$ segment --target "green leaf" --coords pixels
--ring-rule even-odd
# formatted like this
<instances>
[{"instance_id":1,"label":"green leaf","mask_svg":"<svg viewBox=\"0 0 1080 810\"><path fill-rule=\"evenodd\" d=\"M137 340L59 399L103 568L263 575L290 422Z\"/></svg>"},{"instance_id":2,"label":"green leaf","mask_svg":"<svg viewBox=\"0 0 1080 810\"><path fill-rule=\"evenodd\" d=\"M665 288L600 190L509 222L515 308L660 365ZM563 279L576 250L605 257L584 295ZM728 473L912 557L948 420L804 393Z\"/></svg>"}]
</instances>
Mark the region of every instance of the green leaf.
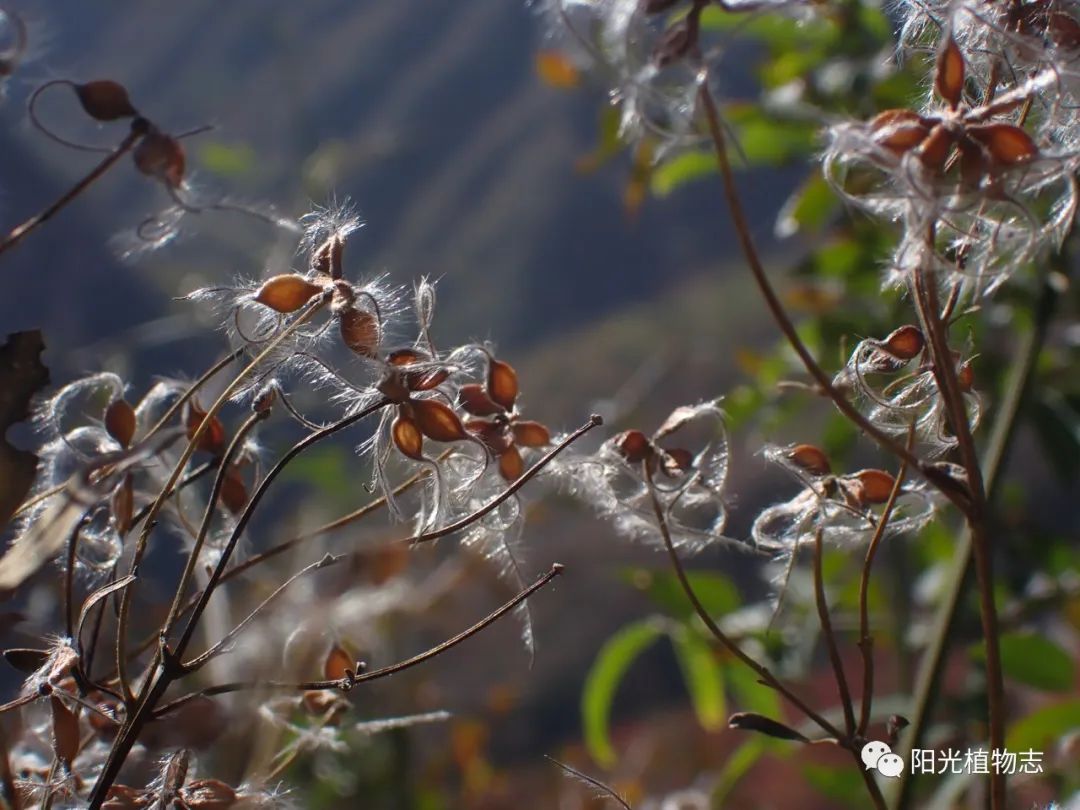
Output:
<instances>
[{"instance_id":1,"label":"green leaf","mask_svg":"<svg viewBox=\"0 0 1080 810\"><path fill-rule=\"evenodd\" d=\"M1080 728L1080 698L1068 700L1044 707L1014 723L1006 734L1006 749L1013 751L1047 751L1049 747L1069 733Z\"/></svg>"},{"instance_id":2,"label":"green leaf","mask_svg":"<svg viewBox=\"0 0 1080 810\"><path fill-rule=\"evenodd\" d=\"M702 727L710 731L718 729L724 725L726 714L722 669L708 643L696 633L682 627L679 632L673 633L671 639L697 718Z\"/></svg>"},{"instance_id":3,"label":"green leaf","mask_svg":"<svg viewBox=\"0 0 1080 810\"><path fill-rule=\"evenodd\" d=\"M586 677L582 698L582 715L585 744L594 760L603 767L610 767L616 760L616 755L610 739L609 726L611 709L619 685L632 662L665 631L657 621L649 619L633 623L622 628L603 645Z\"/></svg>"},{"instance_id":4,"label":"green leaf","mask_svg":"<svg viewBox=\"0 0 1080 810\"><path fill-rule=\"evenodd\" d=\"M696 613L675 574L667 570L654 572L632 572L625 576L628 582L645 591L652 601L673 617L685 621L690 620ZM739 592L729 578L719 573L699 571L691 571L686 573L689 583L708 614L713 618L735 611L741 605Z\"/></svg>"},{"instance_id":5,"label":"green leaf","mask_svg":"<svg viewBox=\"0 0 1080 810\"><path fill-rule=\"evenodd\" d=\"M734 661L724 669L726 681L739 708L745 711L754 712L765 716L779 718L783 716L779 697L774 690L758 682L756 673L740 662Z\"/></svg>"},{"instance_id":6,"label":"green leaf","mask_svg":"<svg viewBox=\"0 0 1080 810\"><path fill-rule=\"evenodd\" d=\"M1067 691L1072 689L1075 682L1075 668L1071 657L1056 644L1044 637L1033 633L1005 633L999 639L1003 671L1006 676L1021 683L1048 691ZM981 660L985 660L985 649L981 643L975 650L975 655Z\"/></svg>"},{"instance_id":7,"label":"green leaf","mask_svg":"<svg viewBox=\"0 0 1080 810\"><path fill-rule=\"evenodd\" d=\"M847 807L865 807L865 795L862 778L853 763L838 767L814 764L806 764L801 767L805 780L826 797L834 802Z\"/></svg>"},{"instance_id":8,"label":"green leaf","mask_svg":"<svg viewBox=\"0 0 1080 810\"><path fill-rule=\"evenodd\" d=\"M651 191L658 197L665 197L681 186L687 183L716 173L717 169L716 157L712 151L704 150L690 150L660 164L653 173L651 180Z\"/></svg>"},{"instance_id":9,"label":"green leaf","mask_svg":"<svg viewBox=\"0 0 1080 810\"><path fill-rule=\"evenodd\" d=\"M816 233L820 231L828 222L833 213L839 208L839 199L820 171L815 171L787 200L777 217L776 232L778 237L785 238L800 232Z\"/></svg>"},{"instance_id":10,"label":"green leaf","mask_svg":"<svg viewBox=\"0 0 1080 810\"><path fill-rule=\"evenodd\" d=\"M206 169L216 174L228 177L239 177L250 174L254 171L257 161L255 151L247 144L242 144L231 145L219 142L207 142L201 145L198 153L200 161Z\"/></svg>"}]
</instances>

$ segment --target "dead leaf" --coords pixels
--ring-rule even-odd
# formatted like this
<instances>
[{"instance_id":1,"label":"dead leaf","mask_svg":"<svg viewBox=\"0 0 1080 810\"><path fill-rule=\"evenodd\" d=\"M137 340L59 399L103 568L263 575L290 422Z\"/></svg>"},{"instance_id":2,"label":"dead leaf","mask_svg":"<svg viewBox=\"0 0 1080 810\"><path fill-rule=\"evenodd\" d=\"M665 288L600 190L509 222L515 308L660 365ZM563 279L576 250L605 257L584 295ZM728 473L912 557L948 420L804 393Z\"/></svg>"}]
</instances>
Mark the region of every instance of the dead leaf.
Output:
<instances>
[{"instance_id":1,"label":"dead leaf","mask_svg":"<svg viewBox=\"0 0 1080 810\"><path fill-rule=\"evenodd\" d=\"M49 382L49 370L41 363L40 355L45 347L40 330L13 333L0 348L0 529L6 527L18 506L26 497L32 485L38 461L33 453L19 450L8 443L5 437L7 428L26 419L30 414L29 408L32 397Z\"/></svg>"}]
</instances>

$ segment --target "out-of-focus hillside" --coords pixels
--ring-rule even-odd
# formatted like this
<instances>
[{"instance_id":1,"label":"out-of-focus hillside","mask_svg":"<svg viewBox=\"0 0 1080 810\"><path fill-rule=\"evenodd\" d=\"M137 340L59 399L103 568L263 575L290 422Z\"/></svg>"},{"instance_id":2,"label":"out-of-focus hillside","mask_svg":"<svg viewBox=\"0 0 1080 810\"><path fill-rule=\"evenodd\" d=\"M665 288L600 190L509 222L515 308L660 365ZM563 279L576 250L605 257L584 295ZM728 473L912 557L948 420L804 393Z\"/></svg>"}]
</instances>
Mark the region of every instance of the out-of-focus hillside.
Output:
<instances>
[{"instance_id":1,"label":"out-of-focus hillside","mask_svg":"<svg viewBox=\"0 0 1080 810\"><path fill-rule=\"evenodd\" d=\"M386 270L402 281L424 274L442 279L441 328L448 339L494 338L504 345L540 340L657 293L724 251L727 227L715 188L690 188L662 205L647 205L635 222L628 221L619 202L627 167L616 163L589 177L574 172L575 159L592 149L600 92L567 94L543 86L534 76L533 61L543 26L523 2L442 0L266 2L113 2L37 6L23 10L44 43L9 88L0 142L6 165L0 172L3 221L14 222L52 199L91 166L94 158L48 143L21 120L26 94L41 78L114 78L126 84L139 107L172 132L209 122L217 129L187 141L194 182L295 215L334 198L352 197L369 225L350 246L349 267L356 274ZM92 300L118 335L162 307L161 295L287 263L295 241L233 214L189 217L191 237L126 269L106 250L107 239L169 203L162 193L126 165L55 220L45 237L27 241L11 259L8 277L17 283L0 304L0 320L10 329L58 319L74 302L49 293L71 283L82 301ZM85 127L73 101L60 91L42 104L43 115L60 130L103 144L119 138L118 128ZM111 312L104 284L136 290L150 312ZM83 315L72 317L70 334L52 336L51 344L67 356L91 331ZM752 209L774 208L783 195L759 182L747 185ZM80 245L79 281L68 279L77 264L60 259L63 243Z\"/></svg>"}]
</instances>

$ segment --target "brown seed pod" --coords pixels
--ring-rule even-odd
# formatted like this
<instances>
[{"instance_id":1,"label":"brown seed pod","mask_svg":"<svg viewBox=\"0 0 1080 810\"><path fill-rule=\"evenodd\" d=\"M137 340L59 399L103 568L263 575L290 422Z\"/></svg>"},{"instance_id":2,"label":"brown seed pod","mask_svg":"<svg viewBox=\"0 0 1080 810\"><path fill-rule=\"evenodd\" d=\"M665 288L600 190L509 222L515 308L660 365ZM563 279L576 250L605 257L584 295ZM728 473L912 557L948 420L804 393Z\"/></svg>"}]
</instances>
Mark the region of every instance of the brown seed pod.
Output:
<instances>
[{"instance_id":1,"label":"brown seed pod","mask_svg":"<svg viewBox=\"0 0 1080 810\"><path fill-rule=\"evenodd\" d=\"M910 360L917 356L923 349L925 342L923 334L920 329L912 325L906 325L898 328L888 335L883 343L884 349L894 356L903 360Z\"/></svg>"},{"instance_id":2,"label":"brown seed pod","mask_svg":"<svg viewBox=\"0 0 1080 810\"><path fill-rule=\"evenodd\" d=\"M495 455L501 455L513 442L513 436L503 423L477 419L472 419L465 423L466 430L480 441Z\"/></svg>"},{"instance_id":3,"label":"brown seed pod","mask_svg":"<svg viewBox=\"0 0 1080 810\"><path fill-rule=\"evenodd\" d=\"M930 131L930 124L914 111L906 109L894 109L884 111L873 118L870 122L870 127L874 134L874 141L897 155L902 155L918 145L926 138Z\"/></svg>"},{"instance_id":4,"label":"brown seed pod","mask_svg":"<svg viewBox=\"0 0 1080 810\"><path fill-rule=\"evenodd\" d=\"M225 443L225 429L219 418L215 415L211 420L206 430L201 436L195 448L218 456L224 449ZM186 434L189 441L193 438L205 419L207 414L195 400L190 400L186 409Z\"/></svg>"},{"instance_id":5,"label":"brown seed pod","mask_svg":"<svg viewBox=\"0 0 1080 810\"><path fill-rule=\"evenodd\" d=\"M83 108L90 116L99 121L109 121L136 116L138 113L131 103L126 88L117 82L109 80L96 80L87 83L74 85L75 92Z\"/></svg>"},{"instance_id":6,"label":"brown seed pod","mask_svg":"<svg viewBox=\"0 0 1080 810\"><path fill-rule=\"evenodd\" d=\"M280 313L292 313L304 306L316 295L322 292L322 287L313 283L300 274L283 274L272 277L263 283L254 297L255 301Z\"/></svg>"},{"instance_id":7,"label":"brown seed pod","mask_svg":"<svg viewBox=\"0 0 1080 810\"><path fill-rule=\"evenodd\" d=\"M355 671L355 661L341 645L335 644L329 650L323 664L323 676L325 680L339 680L346 677L349 671Z\"/></svg>"},{"instance_id":8,"label":"brown seed pod","mask_svg":"<svg viewBox=\"0 0 1080 810\"><path fill-rule=\"evenodd\" d=\"M632 464L636 464L653 457L654 449L652 444L645 434L637 430L629 430L621 433L611 439L612 445L626 461Z\"/></svg>"},{"instance_id":9,"label":"brown seed pod","mask_svg":"<svg viewBox=\"0 0 1080 810\"><path fill-rule=\"evenodd\" d=\"M237 804L237 795L234 789L222 781L215 779L202 779L193 781L183 788L181 792L185 805L190 810L228 810Z\"/></svg>"},{"instance_id":10,"label":"brown seed pod","mask_svg":"<svg viewBox=\"0 0 1080 810\"><path fill-rule=\"evenodd\" d=\"M172 188L176 188L182 185L184 179L186 160L183 148L178 140L155 129L151 129L140 140L133 153L133 159L138 170L144 174L159 179Z\"/></svg>"},{"instance_id":11,"label":"brown seed pod","mask_svg":"<svg viewBox=\"0 0 1080 810\"><path fill-rule=\"evenodd\" d=\"M499 470L501 475L506 481L511 482L517 480L521 476L524 471L524 462L518 450L514 445L510 445L499 457Z\"/></svg>"},{"instance_id":12,"label":"brown seed pod","mask_svg":"<svg viewBox=\"0 0 1080 810\"><path fill-rule=\"evenodd\" d=\"M122 398L114 399L107 407L104 416L104 425L108 434L124 447L129 447L134 436L137 424L136 414L132 406Z\"/></svg>"},{"instance_id":13,"label":"brown seed pod","mask_svg":"<svg viewBox=\"0 0 1080 810\"><path fill-rule=\"evenodd\" d=\"M60 699L53 695L50 699L53 733L53 748L57 759L69 765L77 756L80 745L80 734L78 716L67 708Z\"/></svg>"},{"instance_id":14,"label":"brown seed pod","mask_svg":"<svg viewBox=\"0 0 1080 810\"><path fill-rule=\"evenodd\" d=\"M458 400L460 407L468 413L474 416L484 417L503 412L503 408L496 403L490 398L482 385L476 384L466 384L459 389Z\"/></svg>"},{"instance_id":15,"label":"brown seed pod","mask_svg":"<svg viewBox=\"0 0 1080 810\"><path fill-rule=\"evenodd\" d=\"M799 467L816 476L824 476L831 474L831 466L827 456L824 451L817 447L809 444L800 444L791 448L787 453L787 458Z\"/></svg>"},{"instance_id":16,"label":"brown seed pod","mask_svg":"<svg viewBox=\"0 0 1080 810\"><path fill-rule=\"evenodd\" d=\"M965 62L961 51L954 38L950 35L945 42L937 57L935 80L935 90L954 110L958 107L962 98L965 80Z\"/></svg>"},{"instance_id":17,"label":"brown seed pod","mask_svg":"<svg viewBox=\"0 0 1080 810\"><path fill-rule=\"evenodd\" d=\"M488 365L487 390L491 399L508 411L512 410L518 394L518 382L515 370L507 363L491 358Z\"/></svg>"},{"instance_id":18,"label":"brown seed pod","mask_svg":"<svg viewBox=\"0 0 1080 810\"><path fill-rule=\"evenodd\" d=\"M441 442L449 442L456 441L466 438L465 429L456 413L448 406L436 400L427 399L411 401L413 418L423 434L429 438Z\"/></svg>"},{"instance_id":19,"label":"brown seed pod","mask_svg":"<svg viewBox=\"0 0 1080 810\"><path fill-rule=\"evenodd\" d=\"M1038 154L1038 148L1028 133L1021 128L1013 125L1001 123L992 123L968 126L966 132L984 147L996 163L1004 165L1012 165L1030 160Z\"/></svg>"},{"instance_id":20,"label":"brown seed pod","mask_svg":"<svg viewBox=\"0 0 1080 810\"><path fill-rule=\"evenodd\" d=\"M243 511L248 502L248 496L247 487L242 474L235 464L229 467L224 476L220 493L220 502L230 514L237 515Z\"/></svg>"},{"instance_id":21,"label":"brown seed pod","mask_svg":"<svg viewBox=\"0 0 1080 810\"><path fill-rule=\"evenodd\" d=\"M449 378L450 372L444 368L429 368L405 373L404 379L410 391L424 391L433 389ZM389 364L397 367L424 364L429 364L433 361L428 355L415 349L399 349L390 353L386 359Z\"/></svg>"},{"instance_id":22,"label":"brown seed pod","mask_svg":"<svg viewBox=\"0 0 1080 810\"><path fill-rule=\"evenodd\" d=\"M28 674L32 673L44 666L49 657L49 651L24 648L13 648L4 651L2 655L9 664L19 671Z\"/></svg>"},{"instance_id":23,"label":"brown seed pod","mask_svg":"<svg viewBox=\"0 0 1080 810\"><path fill-rule=\"evenodd\" d=\"M523 447L537 448L548 446L551 442L550 433L546 427L539 422L528 420L522 420L513 423L511 427L515 443Z\"/></svg>"},{"instance_id":24,"label":"brown seed pod","mask_svg":"<svg viewBox=\"0 0 1080 810\"><path fill-rule=\"evenodd\" d=\"M423 434L415 422L410 418L399 413L392 424L391 432L394 443L400 452L407 457L417 460L423 460Z\"/></svg>"},{"instance_id":25,"label":"brown seed pod","mask_svg":"<svg viewBox=\"0 0 1080 810\"><path fill-rule=\"evenodd\" d=\"M683 448L676 448L668 450L664 450L661 457L661 469L670 477L677 477L683 475L692 469L694 464L694 456L690 451Z\"/></svg>"},{"instance_id":26,"label":"brown seed pod","mask_svg":"<svg viewBox=\"0 0 1080 810\"><path fill-rule=\"evenodd\" d=\"M346 346L356 353L372 359L376 358L381 340L381 328L377 318L373 313L351 307L341 311L338 316L340 332L342 339Z\"/></svg>"},{"instance_id":27,"label":"brown seed pod","mask_svg":"<svg viewBox=\"0 0 1080 810\"><path fill-rule=\"evenodd\" d=\"M955 135L942 125L935 125L930 133L917 148L916 153L923 165L932 170L939 171L943 168L955 141Z\"/></svg>"},{"instance_id":28,"label":"brown seed pod","mask_svg":"<svg viewBox=\"0 0 1080 810\"><path fill-rule=\"evenodd\" d=\"M970 361L965 361L959 368L957 372L957 377L962 391L969 392L973 389L975 379L974 374L974 370Z\"/></svg>"},{"instance_id":29,"label":"brown seed pod","mask_svg":"<svg viewBox=\"0 0 1080 810\"><path fill-rule=\"evenodd\" d=\"M855 473L852 477L858 484L858 496L863 504L879 504L884 503L888 500L895 485L895 478L887 472L875 469L866 469Z\"/></svg>"},{"instance_id":30,"label":"brown seed pod","mask_svg":"<svg viewBox=\"0 0 1080 810\"><path fill-rule=\"evenodd\" d=\"M328 238L311 256L311 267L314 272L328 276L333 279L341 279L343 272L342 258L345 241L336 234Z\"/></svg>"}]
</instances>

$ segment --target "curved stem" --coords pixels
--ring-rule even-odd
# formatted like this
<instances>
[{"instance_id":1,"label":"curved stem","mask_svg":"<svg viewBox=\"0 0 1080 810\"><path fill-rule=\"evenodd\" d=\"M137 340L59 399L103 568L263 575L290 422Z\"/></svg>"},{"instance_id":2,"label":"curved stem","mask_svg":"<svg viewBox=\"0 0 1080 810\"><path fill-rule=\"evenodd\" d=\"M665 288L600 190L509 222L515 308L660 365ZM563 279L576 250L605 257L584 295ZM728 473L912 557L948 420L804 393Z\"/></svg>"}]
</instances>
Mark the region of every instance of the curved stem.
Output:
<instances>
[{"instance_id":1,"label":"curved stem","mask_svg":"<svg viewBox=\"0 0 1080 810\"><path fill-rule=\"evenodd\" d=\"M51 205L12 230L9 234L0 241L0 254L15 246L32 231L49 220L101 177L121 158L130 151L137 141L142 137L142 133L132 129L115 149L111 152L91 171Z\"/></svg>"},{"instance_id":2,"label":"curved stem","mask_svg":"<svg viewBox=\"0 0 1080 810\"><path fill-rule=\"evenodd\" d=\"M846 729L848 738L852 738L857 730L852 699L832 625L828 607L823 574L823 529L819 528L815 533L813 566L815 602L823 635L836 683L844 716Z\"/></svg>"}]
</instances>

